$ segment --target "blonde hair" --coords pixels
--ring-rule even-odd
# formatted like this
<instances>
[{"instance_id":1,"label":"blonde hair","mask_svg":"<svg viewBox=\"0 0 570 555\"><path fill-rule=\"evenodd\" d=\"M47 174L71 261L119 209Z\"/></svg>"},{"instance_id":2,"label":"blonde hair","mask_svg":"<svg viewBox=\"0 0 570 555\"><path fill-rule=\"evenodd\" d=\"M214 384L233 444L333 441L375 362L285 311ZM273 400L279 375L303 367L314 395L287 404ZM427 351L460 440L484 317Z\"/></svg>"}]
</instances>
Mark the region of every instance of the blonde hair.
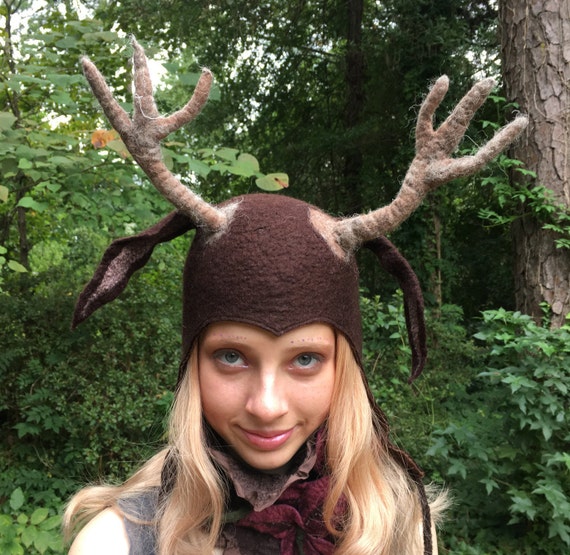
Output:
<instances>
[{"instance_id":1,"label":"blonde hair","mask_svg":"<svg viewBox=\"0 0 570 555\"><path fill-rule=\"evenodd\" d=\"M323 517L329 532L337 538L335 555L394 555L423 553L422 516L417 487L404 470L388 453L385 444L376 432L375 416L367 396L360 369L344 336L337 333L336 360L336 376L327 427L326 464L331 477L330 489L323 508ZM197 352L196 347L192 353L171 413L169 442L176 461L176 478L171 492L160 507L154 523L157 527L159 555L191 555L212 552L221 529L227 494L223 480L210 459L202 423ZM163 466L169 449L165 448L146 463L141 469L121 486L96 486L83 489L71 499L64 517L64 529L68 540L72 532L105 508L116 506L118 499L134 496L160 485ZM346 513L340 516L334 511L341 498L346 502ZM444 506L440 495L432 507Z\"/></svg>"}]
</instances>

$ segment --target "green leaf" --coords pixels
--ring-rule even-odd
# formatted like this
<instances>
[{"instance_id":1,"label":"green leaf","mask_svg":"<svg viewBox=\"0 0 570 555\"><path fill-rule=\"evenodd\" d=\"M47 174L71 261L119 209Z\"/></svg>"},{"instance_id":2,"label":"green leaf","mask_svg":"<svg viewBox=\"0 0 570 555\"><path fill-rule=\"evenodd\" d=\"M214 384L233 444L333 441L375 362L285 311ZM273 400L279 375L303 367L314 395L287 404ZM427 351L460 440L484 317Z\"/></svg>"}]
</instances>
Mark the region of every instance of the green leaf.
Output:
<instances>
[{"instance_id":1,"label":"green leaf","mask_svg":"<svg viewBox=\"0 0 570 555\"><path fill-rule=\"evenodd\" d=\"M76 104L72 99L69 93L62 91L54 91L49 97L56 103L60 105L67 106L72 106Z\"/></svg>"},{"instance_id":2,"label":"green leaf","mask_svg":"<svg viewBox=\"0 0 570 555\"><path fill-rule=\"evenodd\" d=\"M47 204L39 202L35 200L29 196L25 196L18 202L17 206L19 207L28 208L34 210L38 212L43 212L47 208Z\"/></svg>"},{"instance_id":3,"label":"green leaf","mask_svg":"<svg viewBox=\"0 0 570 555\"><path fill-rule=\"evenodd\" d=\"M259 163L256 157L247 153L243 153L238 156L237 160L237 164L241 166L247 167L251 169L252 173L259 172Z\"/></svg>"},{"instance_id":4,"label":"green leaf","mask_svg":"<svg viewBox=\"0 0 570 555\"><path fill-rule=\"evenodd\" d=\"M455 460L450 466L448 470L448 473L452 475L456 475L456 474L460 475L463 479L466 479L467 471L467 470L464 464L459 460Z\"/></svg>"},{"instance_id":5,"label":"green leaf","mask_svg":"<svg viewBox=\"0 0 570 555\"><path fill-rule=\"evenodd\" d=\"M21 158L19 161L18 166L18 168L23 169L31 169L33 166L32 162L29 160L25 158Z\"/></svg>"},{"instance_id":6,"label":"green leaf","mask_svg":"<svg viewBox=\"0 0 570 555\"><path fill-rule=\"evenodd\" d=\"M486 479L481 479L480 482L485 485L487 494L490 495L494 489L498 489L499 487L496 481L492 479L488 478L484 478Z\"/></svg>"},{"instance_id":7,"label":"green leaf","mask_svg":"<svg viewBox=\"0 0 570 555\"><path fill-rule=\"evenodd\" d=\"M219 163L215 163L209 168L213 171L216 171L222 174L229 170L230 165L229 167L227 164Z\"/></svg>"},{"instance_id":8,"label":"green leaf","mask_svg":"<svg viewBox=\"0 0 570 555\"><path fill-rule=\"evenodd\" d=\"M203 158L208 158L213 156L214 154L214 150L210 148L201 148L203 149L199 149L198 152L202 157Z\"/></svg>"},{"instance_id":9,"label":"green leaf","mask_svg":"<svg viewBox=\"0 0 570 555\"><path fill-rule=\"evenodd\" d=\"M234 175L246 177L251 177L256 172L252 172L249 168L238 165L233 165L231 166L227 166L226 168L228 172Z\"/></svg>"},{"instance_id":10,"label":"green leaf","mask_svg":"<svg viewBox=\"0 0 570 555\"><path fill-rule=\"evenodd\" d=\"M3 548L3 555L24 555L24 550L20 543L16 543L16 540L12 540L12 542L4 545Z\"/></svg>"},{"instance_id":11,"label":"green leaf","mask_svg":"<svg viewBox=\"0 0 570 555\"><path fill-rule=\"evenodd\" d=\"M209 99L209 101L219 101L221 98L221 89L214 83L210 90Z\"/></svg>"},{"instance_id":12,"label":"green leaf","mask_svg":"<svg viewBox=\"0 0 570 555\"><path fill-rule=\"evenodd\" d=\"M34 188L37 190L41 190L45 188L54 193L58 192L61 188L61 185L57 183L47 182L49 181L45 181L38 183L38 185Z\"/></svg>"},{"instance_id":13,"label":"green leaf","mask_svg":"<svg viewBox=\"0 0 570 555\"><path fill-rule=\"evenodd\" d=\"M23 265L18 262L14 260L9 260L7 266L13 271L19 273L25 273L28 271Z\"/></svg>"},{"instance_id":14,"label":"green leaf","mask_svg":"<svg viewBox=\"0 0 570 555\"><path fill-rule=\"evenodd\" d=\"M61 518L59 515L55 515L46 519L41 525L42 530L51 530L55 528L58 528L61 524Z\"/></svg>"},{"instance_id":15,"label":"green leaf","mask_svg":"<svg viewBox=\"0 0 570 555\"><path fill-rule=\"evenodd\" d=\"M77 39L73 38L73 36L68 36L56 42L56 46L61 49L65 50L72 49L76 47L78 42Z\"/></svg>"},{"instance_id":16,"label":"green leaf","mask_svg":"<svg viewBox=\"0 0 570 555\"><path fill-rule=\"evenodd\" d=\"M198 160L190 159L188 162L189 169L193 172L204 177L210 173L210 166L207 164Z\"/></svg>"},{"instance_id":17,"label":"green leaf","mask_svg":"<svg viewBox=\"0 0 570 555\"><path fill-rule=\"evenodd\" d=\"M231 162L235 162L237 158L237 156L239 152L237 149L227 148L222 148L220 149L215 151L215 155L218 157Z\"/></svg>"},{"instance_id":18,"label":"green leaf","mask_svg":"<svg viewBox=\"0 0 570 555\"><path fill-rule=\"evenodd\" d=\"M34 546L41 554L45 553L50 546L53 540L52 536L49 532L45 531L40 531L37 536L34 542Z\"/></svg>"},{"instance_id":19,"label":"green leaf","mask_svg":"<svg viewBox=\"0 0 570 555\"><path fill-rule=\"evenodd\" d=\"M201 74L199 73L179 73L177 76L178 81L183 85L188 86L194 86L197 84Z\"/></svg>"},{"instance_id":20,"label":"green leaf","mask_svg":"<svg viewBox=\"0 0 570 555\"><path fill-rule=\"evenodd\" d=\"M83 82L83 75L73 75L53 73L49 73L45 76L50 82L59 87L65 88L70 86L70 85Z\"/></svg>"},{"instance_id":21,"label":"green leaf","mask_svg":"<svg viewBox=\"0 0 570 555\"><path fill-rule=\"evenodd\" d=\"M161 65L170 73L178 74L180 70L180 66L179 63L173 62L165 62Z\"/></svg>"},{"instance_id":22,"label":"green leaf","mask_svg":"<svg viewBox=\"0 0 570 555\"><path fill-rule=\"evenodd\" d=\"M63 156L52 156L49 161L53 164L61 166L71 166L77 163L73 160L67 157Z\"/></svg>"},{"instance_id":23,"label":"green leaf","mask_svg":"<svg viewBox=\"0 0 570 555\"><path fill-rule=\"evenodd\" d=\"M34 542L37 538L38 534L38 529L34 526L27 526L23 531L21 537L22 542L26 547L30 547Z\"/></svg>"},{"instance_id":24,"label":"green leaf","mask_svg":"<svg viewBox=\"0 0 570 555\"><path fill-rule=\"evenodd\" d=\"M24 495L22 489L18 486L12 493L10 497L10 506L14 511L18 511L23 505L25 500Z\"/></svg>"},{"instance_id":25,"label":"green leaf","mask_svg":"<svg viewBox=\"0 0 570 555\"><path fill-rule=\"evenodd\" d=\"M0 201L5 202L9 201L8 200L9 194L9 190L7 187L3 186L0 185Z\"/></svg>"},{"instance_id":26,"label":"green leaf","mask_svg":"<svg viewBox=\"0 0 570 555\"><path fill-rule=\"evenodd\" d=\"M257 179L255 184L261 189L267 191L276 191L281 190L289 186L289 179L287 174L283 173L273 173Z\"/></svg>"},{"instance_id":27,"label":"green leaf","mask_svg":"<svg viewBox=\"0 0 570 555\"><path fill-rule=\"evenodd\" d=\"M229 172L235 175L239 175L247 177L250 177L254 175L259 172L259 164L257 160L253 155L245 153L241 153L238 157L235 163L230 167L228 169Z\"/></svg>"},{"instance_id":28,"label":"green leaf","mask_svg":"<svg viewBox=\"0 0 570 555\"><path fill-rule=\"evenodd\" d=\"M31 522L33 525L37 525L44 521L47 517L50 511L46 508L38 508L32 513L31 518Z\"/></svg>"},{"instance_id":29,"label":"green leaf","mask_svg":"<svg viewBox=\"0 0 570 555\"><path fill-rule=\"evenodd\" d=\"M9 130L17 119L12 113L8 112L0 112L0 131Z\"/></svg>"}]
</instances>

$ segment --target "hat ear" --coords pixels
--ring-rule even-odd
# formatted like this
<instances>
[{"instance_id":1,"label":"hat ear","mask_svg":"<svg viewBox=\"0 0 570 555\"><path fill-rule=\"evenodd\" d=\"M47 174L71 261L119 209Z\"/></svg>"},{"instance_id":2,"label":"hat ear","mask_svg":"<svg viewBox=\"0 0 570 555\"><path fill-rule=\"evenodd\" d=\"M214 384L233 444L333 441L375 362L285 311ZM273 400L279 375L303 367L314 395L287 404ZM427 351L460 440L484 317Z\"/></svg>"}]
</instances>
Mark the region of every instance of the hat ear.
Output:
<instances>
[{"instance_id":1,"label":"hat ear","mask_svg":"<svg viewBox=\"0 0 570 555\"><path fill-rule=\"evenodd\" d=\"M408 262L391 242L383 236L367 242L363 245L368 248L377 256L382 267L396 278L404 294L404 307L406 323L412 355L412 372L407 382L411 383L422 373L427 357L426 332L424 314L424 301L419 280Z\"/></svg>"},{"instance_id":2,"label":"hat ear","mask_svg":"<svg viewBox=\"0 0 570 555\"><path fill-rule=\"evenodd\" d=\"M96 310L105 304L115 299L125 288L132 274L147 263L154 249L157 244L169 241L196 227L194 223L182 213L175 211L150 228L136 235L115 240L106 251L92 278L79 296L75 309L72 324L72 329L86 319Z\"/></svg>"}]
</instances>

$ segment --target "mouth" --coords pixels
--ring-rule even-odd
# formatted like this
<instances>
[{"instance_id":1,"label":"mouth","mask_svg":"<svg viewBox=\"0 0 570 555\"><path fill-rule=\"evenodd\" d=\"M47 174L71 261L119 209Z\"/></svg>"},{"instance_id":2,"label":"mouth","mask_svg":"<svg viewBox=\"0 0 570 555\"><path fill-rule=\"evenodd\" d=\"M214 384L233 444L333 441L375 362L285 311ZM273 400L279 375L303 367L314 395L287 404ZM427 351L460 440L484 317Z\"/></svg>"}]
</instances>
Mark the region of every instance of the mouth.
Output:
<instances>
[{"instance_id":1,"label":"mouth","mask_svg":"<svg viewBox=\"0 0 570 555\"><path fill-rule=\"evenodd\" d=\"M291 436L295 428L293 428L286 430L264 431L260 430L248 430L241 427L241 431L247 442L252 446L260 450L269 451L274 450L282 446Z\"/></svg>"}]
</instances>

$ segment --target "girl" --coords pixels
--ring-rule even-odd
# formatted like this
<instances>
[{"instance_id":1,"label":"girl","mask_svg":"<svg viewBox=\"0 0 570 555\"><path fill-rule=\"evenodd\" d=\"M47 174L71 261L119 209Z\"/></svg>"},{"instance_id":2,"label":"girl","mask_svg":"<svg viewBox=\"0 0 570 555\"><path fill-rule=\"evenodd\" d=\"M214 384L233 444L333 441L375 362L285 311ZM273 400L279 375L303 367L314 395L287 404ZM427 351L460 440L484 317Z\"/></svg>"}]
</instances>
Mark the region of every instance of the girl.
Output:
<instances>
[{"instance_id":1,"label":"girl","mask_svg":"<svg viewBox=\"0 0 570 555\"><path fill-rule=\"evenodd\" d=\"M412 352L412 381L422 372L426 354L422 296L413 270L384 236L407 218L428 191L455 177L475 172L519 135L526 125L525 117L510 123L473 157L450 158L473 115L494 86L490 79L476 84L438 130L432 129L432 116L447 90L447 78L438 79L421 108L416 133L416 155L397 198L388 206L362 216L339 220L299 200L277 195L246 195L213 207L186 189L167 169L160 157L159 140L195 117L206 101L212 75L205 70L188 105L170 117L160 118L154 103L144 52L134 41L135 108L132 121L113 98L102 76L88 59L83 61L85 74L106 114L135 159L156 186L179 209L137 236L116 240L107 251L94 276L80 296L74 318L74 326L122 292L133 272L145 264L156 245L196 228L183 276L183 310L182 359L169 430L169 444L120 487L87 487L71 500L64 519L67 535L87 522L72 544L70 555L103 553L120 555L255 554L430 554L438 552L433 527L443 499L437 495L429 506L420 469L408 455L390 442L387 421L375 402L363 373L358 278L354 253L361 245L373 250L383 267L397 278L404 292L407 324Z\"/></svg>"}]
</instances>

